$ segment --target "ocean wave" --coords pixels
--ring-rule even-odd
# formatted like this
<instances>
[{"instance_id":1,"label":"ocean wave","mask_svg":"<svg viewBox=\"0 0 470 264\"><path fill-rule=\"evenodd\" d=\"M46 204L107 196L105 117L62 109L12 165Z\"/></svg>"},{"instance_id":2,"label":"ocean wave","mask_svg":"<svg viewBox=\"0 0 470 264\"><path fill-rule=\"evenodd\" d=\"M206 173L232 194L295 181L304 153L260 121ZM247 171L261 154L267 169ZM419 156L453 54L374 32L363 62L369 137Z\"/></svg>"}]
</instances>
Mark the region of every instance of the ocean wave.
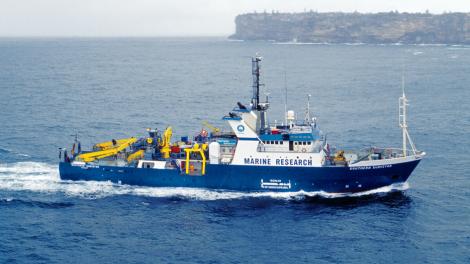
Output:
<instances>
[{"instance_id":1,"label":"ocean wave","mask_svg":"<svg viewBox=\"0 0 470 264\"><path fill-rule=\"evenodd\" d=\"M0 146L0 153L9 153L12 151L10 149L2 148Z\"/></svg>"},{"instance_id":2,"label":"ocean wave","mask_svg":"<svg viewBox=\"0 0 470 264\"><path fill-rule=\"evenodd\" d=\"M302 200L311 197L334 198L357 197L389 192L405 190L409 188L408 183L388 186L372 190L355 193L330 193L321 191L317 192L307 192L303 191L295 192L244 192L221 190L214 190L198 188L176 187L150 187L123 185L109 182L97 181L70 181L60 180L58 166L45 163L33 162L17 162L19 163L0 164L0 190L17 191L27 191L47 193L62 193L67 196L94 199L102 198L119 195L131 195L161 198L176 197L191 200L211 201L216 200L226 200L256 198L267 198L287 200Z\"/></svg>"},{"instance_id":3,"label":"ocean wave","mask_svg":"<svg viewBox=\"0 0 470 264\"><path fill-rule=\"evenodd\" d=\"M273 44L278 45L342 45L340 44L333 43L321 42L296 42L292 41L290 42L273 42Z\"/></svg>"},{"instance_id":4,"label":"ocean wave","mask_svg":"<svg viewBox=\"0 0 470 264\"><path fill-rule=\"evenodd\" d=\"M0 205L5 204L11 204L27 206L32 207L37 207L54 209L58 209L73 206L75 204L68 202L59 202L39 201L25 199L21 199L9 197L4 198L0 197Z\"/></svg>"},{"instance_id":5,"label":"ocean wave","mask_svg":"<svg viewBox=\"0 0 470 264\"><path fill-rule=\"evenodd\" d=\"M455 45L452 46L447 48L447 50L470 50L470 46L453 46Z\"/></svg>"},{"instance_id":6,"label":"ocean wave","mask_svg":"<svg viewBox=\"0 0 470 264\"><path fill-rule=\"evenodd\" d=\"M7 156L10 155L14 155L22 157L30 157L30 155L24 153L20 153L10 149L6 148L4 148L0 147L0 154L6 154Z\"/></svg>"},{"instance_id":7,"label":"ocean wave","mask_svg":"<svg viewBox=\"0 0 470 264\"><path fill-rule=\"evenodd\" d=\"M336 46L344 45L349 46L361 46L370 45L374 45L376 44L361 43L363 42L353 43L338 43L320 42L298 42L294 41L282 42L278 42L274 41L273 44L278 45L324 45L329 46L327 45Z\"/></svg>"}]
</instances>

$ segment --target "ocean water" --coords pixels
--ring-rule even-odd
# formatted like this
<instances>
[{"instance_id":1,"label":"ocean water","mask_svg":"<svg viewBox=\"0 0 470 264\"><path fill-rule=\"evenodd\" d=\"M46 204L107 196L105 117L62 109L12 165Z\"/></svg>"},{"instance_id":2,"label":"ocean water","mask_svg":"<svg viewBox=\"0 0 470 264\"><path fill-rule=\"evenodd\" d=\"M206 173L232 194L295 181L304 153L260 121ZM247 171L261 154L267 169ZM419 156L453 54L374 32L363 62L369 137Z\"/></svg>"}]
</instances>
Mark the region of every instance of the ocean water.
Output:
<instances>
[{"instance_id":1,"label":"ocean water","mask_svg":"<svg viewBox=\"0 0 470 264\"><path fill-rule=\"evenodd\" d=\"M470 263L470 157L470 46L349 45L279 44L264 42L234 42L216 38L185 38L23 39L0 39L0 263L364 263ZM300 118L304 114L307 94L311 94L312 111L332 144L348 149L370 146L401 146L401 135L398 125L398 98L401 93L401 77L405 77L407 95L410 100L409 117L410 133L417 147L428 154L415 171L407 184L352 196L296 193L283 194L226 192L186 188L155 188L115 185L105 182L80 182L60 181L58 174L58 147L71 147L74 134L79 133L84 149L96 142L123 137L145 135L145 128L173 126L175 137L196 134L205 119L220 127L225 126L221 118L235 106L237 101L249 102L251 87L251 56L257 53L263 56L263 81L272 101L270 120L281 122L286 88L288 108L296 111Z\"/></svg>"}]
</instances>

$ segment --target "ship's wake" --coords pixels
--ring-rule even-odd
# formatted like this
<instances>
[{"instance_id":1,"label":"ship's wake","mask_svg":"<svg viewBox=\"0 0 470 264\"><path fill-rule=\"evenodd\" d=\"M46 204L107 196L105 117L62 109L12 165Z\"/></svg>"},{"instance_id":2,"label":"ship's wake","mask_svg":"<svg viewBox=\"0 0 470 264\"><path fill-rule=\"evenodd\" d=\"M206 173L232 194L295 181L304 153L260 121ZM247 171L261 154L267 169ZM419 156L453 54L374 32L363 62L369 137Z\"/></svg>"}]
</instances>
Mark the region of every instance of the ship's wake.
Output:
<instances>
[{"instance_id":1,"label":"ship's wake","mask_svg":"<svg viewBox=\"0 0 470 264\"><path fill-rule=\"evenodd\" d=\"M145 187L115 184L110 182L86 181L66 181L60 180L58 166L45 163L33 162L20 162L16 163L0 164L0 191L26 191L46 193L61 193L67 196L94 199L120 195L131 195L153 197L177 197L190 200L223 200L253 198L268 198L290 200L302 200L314 197L335 199L336 198L359 197L405 190L409 188L407 183L397 185L393 185L358 193L342 193L314 192L243 192L220 190L214 190L194 188L172 187Z\"/></svg>"}]
</instances>

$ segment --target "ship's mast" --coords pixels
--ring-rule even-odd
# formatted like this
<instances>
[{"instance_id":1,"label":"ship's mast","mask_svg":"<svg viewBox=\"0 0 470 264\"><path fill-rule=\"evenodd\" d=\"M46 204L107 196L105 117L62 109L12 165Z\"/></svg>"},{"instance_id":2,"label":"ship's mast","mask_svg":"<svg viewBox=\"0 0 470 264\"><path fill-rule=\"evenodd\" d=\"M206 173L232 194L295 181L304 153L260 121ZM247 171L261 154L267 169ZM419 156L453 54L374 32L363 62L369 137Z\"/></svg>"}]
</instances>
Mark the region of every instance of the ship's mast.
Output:
<instances>
[{"instance_id":1,"label":"ship's mast","mask_svg":"<svg viewBox=\"0 0 470 264\"><path fill-rule=\"evenodd\" d=\"M287 116L287 94L288 96L287 91L287 78L285 68L284 70L284 86L285 92L284 90L285 95L284 108L284 113L285 123L286 127L288 125Z\"/></svg>"},{"instance_id":2,"label":"ship's mast","mask_svg":"<svg viewBox=\"0 0 470 264\"><path fill-rule=\"evenodd\" d=\"M260 82L260 63L262 59L258 54L256 57L252 58L252 64L253 86L252 84L253 90L253 94L251 102L252 104L252 110L257 112L258 117L257 126L257 131L261 134L266 133L269 129L267 118L267 109L269 108L268 95L265 102L260 102L260 86L264 86Z\"/></svg>"},{"instance_id":3,"label":"ship's mast","mask_svg":"<svg viewBox=\"0 0 470 264\"><path fill-rule=\"evenodd\" d=\"M416 149L414 144L408 132L407 119L407 113L408 99L406 98L405 91L404 80L404 76L402 76L402 95L399 99L399 124L402 129L402 140L403 156L406 157L407 155L407 149L408 141L414 154L416 154Z\"/></svg>"},{"instance_id":4,"label":"ship's mast","mask_svg":"<svg viewBox=\"0 0 470 264\"><path fill-rule=\"evenodd\" d=\"M252 102L251 100L252 106L252 110L260 110L259 107L259 100L260 80L260 63L262 58L258 56L252 58L252 68L253 84L252 88L253 88Z\"/></svg>"},{"instance_id":5,"label":"ship's mast","mask_svg":"<svg viewBox=\"0 0 470 264\"><path fill-rule=\"evenodd\" d=\"M310 107L310 102L311 94L308 94L307 101L306 113L305 118L305 124L309 125L311 124Z\"/></svg>"}]
</instances>

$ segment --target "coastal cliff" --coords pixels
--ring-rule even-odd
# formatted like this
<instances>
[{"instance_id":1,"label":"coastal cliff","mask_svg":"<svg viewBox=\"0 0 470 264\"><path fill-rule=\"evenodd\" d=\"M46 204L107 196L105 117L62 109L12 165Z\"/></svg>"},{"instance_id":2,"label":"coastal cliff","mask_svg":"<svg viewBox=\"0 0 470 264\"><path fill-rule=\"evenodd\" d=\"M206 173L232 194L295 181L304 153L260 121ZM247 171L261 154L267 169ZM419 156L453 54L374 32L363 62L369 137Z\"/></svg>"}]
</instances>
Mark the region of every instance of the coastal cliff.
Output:
<instances>
[{"instance_id":1,"label":"coastal cliff","mask_svg":"<svg viewBox=\"0 0 470 264\"><path fill-rule=\"evenodd\" d=\"M374 44L383 43L430 44L470 44L470 13L447 13L438 15L427 13L401 13L395 12L367 14L359 13L319 13L315 12L293 13L253 13L238 15L235 20L236 26L236 32L228 38L240 40L263 40L285 42L338 43L370 43Z\"/></svg>"}]
</instances>

